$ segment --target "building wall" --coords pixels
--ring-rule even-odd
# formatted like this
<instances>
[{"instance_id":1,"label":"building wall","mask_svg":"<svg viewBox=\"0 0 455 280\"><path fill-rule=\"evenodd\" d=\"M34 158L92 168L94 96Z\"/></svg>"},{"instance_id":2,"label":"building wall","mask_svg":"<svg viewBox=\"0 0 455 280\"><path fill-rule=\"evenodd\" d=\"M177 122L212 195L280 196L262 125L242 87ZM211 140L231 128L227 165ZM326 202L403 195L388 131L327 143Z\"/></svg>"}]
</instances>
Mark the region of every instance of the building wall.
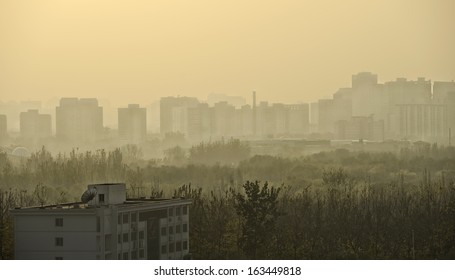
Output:
<instances>
[{"instance_id":1,"label":"building wall","mask_svg":"<svg viewBox=\"0 0 455 280\"><path fill-rule=\"evenodd\" d=\"M400 136L405 139L410 140L416 140L434 142L444 141L447 134L447 121L446 108L444 105L436 104L404 104L398 105L399 111L399 120Z\"/></svg>"},{"instance_id":2,"label":"building wall","mask_svg":"<svg viewBox=\"0 0 455 280\"><path fill-rule=\"evenodd\" d=\"M181 259L187 256L189 252L189 206L192 202L186 199L154 200L126 200L124 184L97 184L88 186L88 192L96 188L98 193L86 204L82 204L75 208L71 206L48 206L35 208L17 209L12 211L15 221L15 247L17 259L123 259ZM62 246L56 245L56 238L62 238ZM57 223L56 219L61 219L61 224ZM100 199L101 194L104 199Z\"/></svg>"},{"instance_id":3,"label":"building wall","mask_svg":"<svg viewBox=\"0 0 455 280\"><path fill-rule=\"evenodd\" d=\"M164 135L170 132L176 132L187 133L186 129L187 115L187 109L196 107L200 103L196 98L186 97L164 97L160 99L160 132Z\"/></svg>"},{"instance_id":4,"label":"building wall","mask_svg":"<svg viewBox=\"0 0 455 280\"><path fill-rule=\"evenodd\" d=\"M448 98L448 94L451 92L455 92L455 82L453 81L447 82L435 81L433 84L433 101L439 103L444 103L447 98Z\"/></svg>"},{"instance_id":5,"label":"building wall","mask_svg":"<svg viewBox=\"0 0 455 280\"><path fill-rule=\"evenodd\" d=\"M46 114L39 114L38 110L29 110L26 112L22 112L20 115L20 132L22 137L29 139L38 139L47 138L52 136L52 127L51 116Z\"/></svg>"},{"instance_id":6,"label":"building wall","mask_svg":"<svg viewBox=\"0 0 455 280\"><path fill-rule=\"evenodd\" d=\"M126 108L118 108L118 131L120 139L128 142L129 143L136 144L144 142L146 139L146 129L147 125L146 120L147 119L146 112L146 108L141 108L136 104L131 104Z\"/></svg>"},{"instance_id":7,"label":"building wall","mask_svg":"<svg viewBox=\"0 0 455 280\"><path fill-rule=\"evenodd\" d=\"M95 141L101 138L103 133L103 108L98 105L98 100L91 98L82 99L72 98L62 98L60 101L60 105L56 109L56 137L61 140L73 142L90 142Z\"/></svg>"},{"instance_id":8,"label":"building wall","mask_svg":"<svg viewBox=\"0 0 455 280\"><path fill-rule=\"evenodd\" d=\"M96 241L97 232L96 229L96 217L93 211L81 210L76 214L74 210L69 211L61 210L52 211L44 210L40 214L33 213L29 215L24 214L15 216L15 259L33 259L37 260L44 259L54 259L58 257L68 258L70 255L72 259L96 259L98 251ZM63 227L57 227L55 223L56 218L63 218ZM56 240L57 236L63 238L63 246L56 246Z\"/></svg>"},{"instance_id":9,"label":"building wall","mask_svg":"<svg viewBox=\"0 0 455 280\"><path fill-rule=\"evenodd\" d=\"M7 137L7 116L5 115L0 115L0 141L6 139Z\"/></svg>"}]
</instances>

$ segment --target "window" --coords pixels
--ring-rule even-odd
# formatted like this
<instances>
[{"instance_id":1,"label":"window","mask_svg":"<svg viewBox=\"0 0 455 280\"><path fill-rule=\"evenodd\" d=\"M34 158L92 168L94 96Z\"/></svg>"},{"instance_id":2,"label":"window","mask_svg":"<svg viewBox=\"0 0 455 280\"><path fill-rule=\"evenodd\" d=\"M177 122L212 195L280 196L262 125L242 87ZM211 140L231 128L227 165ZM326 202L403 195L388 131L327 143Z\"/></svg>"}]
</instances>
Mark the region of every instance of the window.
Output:
<instances>
[{"instance_id":1,"label":"window","mask_svg":"<svg viewBox=\"0 0 455 280\"><path fill-rule=\"evenodd\" d=\"M167 246L166 245L162 245L161 248L161 254L166 254L167 252Z\"/></svg>"},{"instance_id":2,"label":"window","mask_svg":"<svg viewBox=\"0 0 455 280\"><path fill-rule=\"evenodd\" d=\"M124 260L128 260L129 259L129 255L128 252L124 252L126 253L123 253L123 258Z\"/></svg>"},{"instance_id":3,"label":"window","mask_svg":"<svg viewBox=\"0 0 455 280\"><path fill-rule=\"evenodd\" d=\"M166 236L167 235L166 228L167 227L162 227L161 230L161 236Z\"/></svg>"},{"instance_id":4,"label":"window","mask_svg":"<svg viewBox=\"0 0 455 280\"><path fill-rule=\"evenodd\" d=\"M123 236L123 242L126 243L128 242L128 233L124 233Z\"/></svg>"},{"instance_id":5,"label":"window","mask_svg":"<svg viewBox=\"0 0 455 280\"><path fill-rule=\"evenodd\" d=\"M120 245L122 241L121 234L118 234L118 238L117 236L118 240L118 242Z\"/></svg>"},{"instance_id":6,"label":"window","mask_svg":"<svg viewBox=\"0 0 455 280\"><path fill-rule=\"evenodd\" d=\"M133 260L137 260L137 251L133 251L131 254L131 259Z\"/></svg>"},{"instance_id":7,"label":"window","mask_svg":"<svg viewBox=\"0 0 455 280\"><path fill-rule=\"evenodd\" d=\"M139 258L142 259L143 259L145 254L144 255L144 250L140 250L139 253Z\"/></svg>"},{"instance_id":8,"label":"window","mask_svg":"<svg viewBox=\"0 0 455 280\"><path fill-rule=\"evenodd\" d=\"M112 237L111 239L111 234L107 234L106 236L105 234L105 245L106 249L110 248L111 246L111 241Z\"/></svg>"},{"instance_id":9,"label":"window","mask_svg":"<svg viewBox=\"0 0 455 280\"><path fill-rule=\"evenodd\" d=\"M176 216L180 216L181 212L181 207L176 207Z\"/></svg>"},{"instance_id":10,"label":"window","mask_svg":"<svg viewBox=\"0 0 455 280\"><path fill-rule=\"evenodd\" d=\"M182 244L179 240L177 243L176 241L176 251L178 252L182 250Z\"/></svg>"},{"instance_id":11,"label":"window","mask_svg":"<svg viewBox=\"0 0 455 280\"><path fill-rule=\"evenodd\" d=\"M176 233L180 233L181 231L181 225L176 225Z\"/></svg>"},{"instance_id":12,"label":"window","mask_svg":"<svg viewBox=\"0 0 455 280\"><path fill-rule=\"evenodd\" d=\"M131 216L131 222L136 222L136 215L137 217L136 213L132 213Z\"/></svg>"},{"instance_id":13,"label":"window","mask_svg":"<svg viewBox=\"0 0 455 280\"><path fill-rule=\"evenodd\" d=\"M174 243L169 243L169 253L173 253L174 251Z\"/></svg>"},{"instance_id":14,"label":"window","mask_svg":"<svg viewBox=\"0 0 455 280\"><path fill-rule=\"evenodd\" d=\"M139 234L139 238L140 240L144 239L144 231L140 231Z\"/></svg>"},{"instance_id":15,"label":"window","mask_svg":"<svg viewBox=\"0 0 455 280\"><path fill-rule=\"evenodd\" d=\"M58 227L63 227L63 218L56 218L55 221L55 226Z\"/></svg>"},{"instance_id":16,"label":"window","mask_svg":"<svg viewBox=\"0 0 455 280\"><path fill-rule=\"evenodd\" d=\"M182 207L183 213L183 215L187 215L188 210L187 207L188 206L184 206Z\"/></svg>"},{"instance_id":17,"label":"window","mask_svg":"<svg viewBox=\"0 0 455 280\"><path fill-rule=\"evenodd\" d=\"M188 248L188 242L187 241L183 241L183 250L187 250Z\"/></svg>"},{"instance_id":18,"label":"window","mask_svg":"<svg viewBox=\"0 0 455 280\"><path fill-rule=\"evenodd\" d=\"M172 217L174 215L173 212L173 208L169 208L169 217Z\"/></svg>"},{"instance_id":19,"label":"window","mask_svg":"<svg viewBox=\"0 0 455 280\"><path fill-rule=\"evenodd\" d=\"M169 234L173 234L173 228L171 225L169 228Z\"/></svg>"},{"instance_id":20,"label":"window","mask_svg":"<svg viewBox=\"0 0 455 280\"><path fill-rule=\"evenodd\" d=\"M188 225L186 224L181 225L183 226L183 231L184 233L188 232Z\"/></svg>"},{"instance_id":21,"label":"window","mask_svg":"<svg viewBox=\"0 0 455 280\"><path fill-rule=\"evenodd\" d=\"M131 241L136 241L137 239L137 232L133 232L132 234L131 232Z\"/></svg>"},{"instance_id":22,"label":"window","mask_svg":"<svg viewBox=\"0 0 455 280\"><path fill-rule=\"evenodd\" d=\"M100 232L101 225L99 224L101 224L100 217L98 217L97 216L96 221L97 232Z\"/></svg>"},{"instance_id":23,"label":"window","mask_svg":"<svg viewBox=\"0 0 455 280\"><path fill-rule=\"evenodd\" d=\"M127 212L126 214L123 214L123 224L124 224L128 223L129 219L128 220L129 216Z\"/></svg>"},{"instance_id":24,"label":"window","mask_svg":"<svg viewBox=\"0 0 455 280\"><path fill-rule=\"evenodd\" d=\"M118 214L118 223L119 225L122 224L122 215L120 214Z\"/></svg>"},{"instance_id":25,"label":"window","mask_svg":"<svg viewBox=\"0 0 455 280\"><path fill-rule=\"evenodd\" d=\"M63 260L63 257L55 257L55 260Z\"/></svg>"},{"instance_id":26,"label":"window","mask_svg":"<svg viewBox=\"0 0 455 280\"><path fill-rule=\"evenodd\" d=\"M122 257L121 253L118 253L118 260L121 260L122 258Z\"/></svg>"},{"instance_id":27,"label":"window","mask_svg":"<svg viewBox=\"0 0 455 280\"><path fill-rule=\"evenodd\" d=\"M98 195L99 201L100 203L104 203L105 199L104 194L100 194Z\"/></svg>"},{"instance_id":28,"label":"window","mask_svg":"<svg viewBox=\"0 0 455 280\"><path fill-rule=\"evenodd\" d=\"M62 247L63 245L63 238L61 237L56 237L55 240L55 246Z\"/></svg>"}]
</instances>

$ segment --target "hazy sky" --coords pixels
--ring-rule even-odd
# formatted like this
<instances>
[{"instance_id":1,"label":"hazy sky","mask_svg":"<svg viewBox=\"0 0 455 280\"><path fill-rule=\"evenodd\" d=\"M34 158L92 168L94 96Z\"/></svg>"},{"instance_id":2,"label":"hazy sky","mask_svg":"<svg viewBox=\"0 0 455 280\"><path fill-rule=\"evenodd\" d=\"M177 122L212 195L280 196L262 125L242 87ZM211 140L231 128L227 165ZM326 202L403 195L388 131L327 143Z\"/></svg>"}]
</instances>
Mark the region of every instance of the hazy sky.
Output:
<instances>
[{"instance_id":1,"label":"hazy sky","mask_svg":"<svg viewBox=\"0 0 455 280\"><path fill-rule=\"evenodd\" d=\"M257 90L259 101L306 102L333 94L337 88L350 86L351 74L363 71L371 71L378 74L380 83L400 77L412 79L422 76L435 80L455 80L455 0L444 0L304 1L232 0L226 1L204 0L0 0L0 100L32 100L68 96L108 98L114 106L135 102L147 105L161 96L174 95L187 95L205 99L210 92L244 96L249 103L251 90Z\"/></svg>"}]
</instances>

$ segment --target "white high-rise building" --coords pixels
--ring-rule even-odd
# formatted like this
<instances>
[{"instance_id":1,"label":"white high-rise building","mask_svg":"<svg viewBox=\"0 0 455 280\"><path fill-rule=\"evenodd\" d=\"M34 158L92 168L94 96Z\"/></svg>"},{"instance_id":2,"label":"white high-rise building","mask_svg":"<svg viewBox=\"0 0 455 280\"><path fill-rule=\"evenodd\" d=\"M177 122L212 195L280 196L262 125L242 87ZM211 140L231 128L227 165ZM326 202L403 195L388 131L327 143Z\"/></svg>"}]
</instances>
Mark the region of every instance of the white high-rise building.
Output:
<instances>
[{"instance_id":1,"label":"white high-rise building","mask_svg":"<svg viewBox=\"0 0 455 280\"><path fill-rule=\"evenodd\" d=\"M36 260L47 259L83 259L87 260L100 259L182 259L188 256L189 250L189 206L192 200L184 199L156 199L152 198L126 199L126 191L125 184L99 184L89 185L80 202L16 209L12 210L15 224L15 258Z\"/></svg>"}]
</instances>

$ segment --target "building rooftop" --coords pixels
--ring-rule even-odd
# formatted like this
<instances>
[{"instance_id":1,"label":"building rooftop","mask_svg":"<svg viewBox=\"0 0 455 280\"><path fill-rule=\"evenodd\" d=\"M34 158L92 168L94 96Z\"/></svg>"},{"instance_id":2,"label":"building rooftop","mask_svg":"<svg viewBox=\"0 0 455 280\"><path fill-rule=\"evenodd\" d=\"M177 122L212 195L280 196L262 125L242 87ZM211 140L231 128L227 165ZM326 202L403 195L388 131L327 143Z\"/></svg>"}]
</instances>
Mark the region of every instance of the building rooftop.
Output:
<instances>
[{"instance_id":1,"label":"building rooftop","mask_svg":"<svg viewBox=\"0 0 455 280\"><path fill-rule=\"evenodd\" d=\"M148 205L152 204L157 206L171 204L177 202L183 202L191 203L191 200L182 197L180 198L161 198L143 197L138 198L129 198L121 204L116 204L116 206L120 208L135 205L140 206L141 204ZM51 204L39 206L21 207L17 207L13 210L54 210L85 209L94 209L102 207L107 207L110 205L91 205L87 203L79 202L70 202L72 203Z\"/></svg>"},{"instance_id":2,"label":"building rooftop","mask_svg":"<svg viewBox=\"0 0 455 280\"><path fill-rule=\"evenodd\" d=\"M94 184L88 185L87 189L81 197L81 201L67 203L44 205L38 206L17 208L13 211L15 212L47 210L79 210L83 209L87 210L101 208L106 208L114 206L120 209L125 208L146 206L148 208L155 208L166 207L173 204L191 204L191 200L182 197L176 198L164 198L148 197L126 198L126 188L124 183L105 183L103 184Z\"/></svg>"}]
</instances>

